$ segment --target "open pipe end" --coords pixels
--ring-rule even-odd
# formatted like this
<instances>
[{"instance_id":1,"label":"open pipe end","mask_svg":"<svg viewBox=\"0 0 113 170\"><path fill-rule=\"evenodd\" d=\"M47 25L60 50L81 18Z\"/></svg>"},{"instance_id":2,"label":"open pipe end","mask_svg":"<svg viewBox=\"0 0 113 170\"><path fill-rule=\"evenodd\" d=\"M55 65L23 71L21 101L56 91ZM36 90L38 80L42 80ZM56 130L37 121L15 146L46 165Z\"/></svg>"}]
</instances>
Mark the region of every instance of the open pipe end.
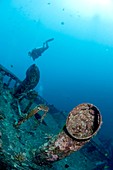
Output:
<instances>
[{"instance_id":1,"label":"open pipe end","mask_svg":"<svg viewBox=\"0 0 113 170\"><path fill-rule=\"evenodd\" d=\"M76 107L69 113L66 123L66 128L69 134L74 138L80 140L84 140L89 139L96 134L100 127L102 123L102 118L100 112L98 108L92 104L86 103L82 103L84 104L81 104Z\"/></svg>"}]
</instances>

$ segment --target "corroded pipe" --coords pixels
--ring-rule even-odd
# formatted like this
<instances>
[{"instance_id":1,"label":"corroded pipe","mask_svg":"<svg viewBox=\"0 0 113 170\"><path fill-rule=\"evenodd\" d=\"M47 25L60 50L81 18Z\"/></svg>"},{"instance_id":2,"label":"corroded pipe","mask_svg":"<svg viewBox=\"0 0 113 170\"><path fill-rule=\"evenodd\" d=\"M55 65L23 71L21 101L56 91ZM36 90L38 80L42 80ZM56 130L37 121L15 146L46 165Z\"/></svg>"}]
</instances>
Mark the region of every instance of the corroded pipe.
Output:
<instances>
[{"instance_id":1,"label":"corroded pipe","mask_svg":"<svg viewBox=\"0 0 113 170\"><path fill-rule=\"evenodd\" d=\"M36 163L41 166L42 165L47 165L51 164L51 163L62 159L66 157L72 153L73 152L78 150L88 142L89 142L92 137L96 134L100 127L102 122L102 118L99 111L96 106L92 105L94 104L85 103L83 104L81 104L74 108L69 114L66 121L66 124L60 133L52 138L51 140L40 147L35 153L35 163Z\"/></svg>"}]
</instances>

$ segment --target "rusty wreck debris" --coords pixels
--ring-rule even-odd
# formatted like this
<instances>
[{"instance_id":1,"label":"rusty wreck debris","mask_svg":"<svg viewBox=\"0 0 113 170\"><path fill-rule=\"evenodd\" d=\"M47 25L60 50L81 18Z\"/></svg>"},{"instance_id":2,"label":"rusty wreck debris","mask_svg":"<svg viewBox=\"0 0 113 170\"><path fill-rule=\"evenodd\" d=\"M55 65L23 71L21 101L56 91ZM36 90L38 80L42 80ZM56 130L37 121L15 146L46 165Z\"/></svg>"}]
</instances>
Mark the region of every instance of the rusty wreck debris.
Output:
<instances>
[{"instance_id":1,"label":"rusty wreck debris","mask_svg":"<svg viewBox=\"0 0 113 170\"><path fill-rule=\"evenodd\" d=\"M0 164L6 168L23 170L23 168L27 170L32 169L43 169L45 170L45 166L50 167L54 166L54 164L51 164L66 157L75 151L79 150L80 155L87 157L87 161L90 161L92 158L87 151L91 143L93 148L96 147L94 154L92 154L95 158L95 152L98 153L98 160L102 161L107 159L105 155L106 151L100 150L100 145L96 145L93 137L93 143L91 141L88 146L86 145L85 151L80 150L87 142L89 142L92 137L97 134L102 122L102 118L100 112L97 107L92 104L87 103L81 104L74 108L69 114L65 123L66 114L56 109L53 105L49 105L34 89L39 81L40 74L36 65L31 65L28 69L26 73L26 79L22 81L8 70L4 66L0 65L0 104L0 120L1 122L0 127L1 127L0 134L0 147L1 151L0 158L1 156ZM43 135L49 134L46 141ZM62 162L59 161L57 165L61 166ZM96 158L92 166L95 167ZM67 159L71 160L71 156ZM65 160L63 160L65 165ZM63 126L63 129L60 128Z\"/></svg>"},{"instance_id":2,"label":"rusty wreck debris","mask_svg":"<svg viewBox=\"0 0 113 170\"><path fill-rule=\"evenodd\" d=\"M88 142L89 142L92 137L96 134L100 127L102 123L102 118L99 111L96 106L92 105L94 104L85 103L83 104L81 104L74 108L69 114L66 121L66 125L65 125L60 133L52 138L51 140L43 145L36 151L35 156L35 162L36 162L40 165L44 165L49 164L56 161L60 160L66 157L72 153L73 152L78 150Z\"/></svg>"}]
</instances>

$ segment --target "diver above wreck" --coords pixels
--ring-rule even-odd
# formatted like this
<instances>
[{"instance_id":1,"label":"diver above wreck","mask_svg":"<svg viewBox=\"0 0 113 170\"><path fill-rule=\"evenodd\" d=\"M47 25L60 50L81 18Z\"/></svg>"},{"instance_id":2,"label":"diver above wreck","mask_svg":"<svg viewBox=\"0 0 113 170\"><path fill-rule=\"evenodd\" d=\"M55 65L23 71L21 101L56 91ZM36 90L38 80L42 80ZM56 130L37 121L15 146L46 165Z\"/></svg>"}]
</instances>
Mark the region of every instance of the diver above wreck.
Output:
<instances>
[{"instance_id":1,"label":"diver above wreck","mask_svg":"<svg viewBox=\"0 0 113 170\"><path fill-rule=\"evenodd\" d=\"M53 39L55 38L50 38L52 39L49 39L43 43L43 46L38 48L34 48L31 52L28 52L28 55L32 57L33 60L37 59L37 57L38 59L40 55L41 56L43 52L47 50L49 47L48 42L55 40Z\"/></svg>"}]
</instances>

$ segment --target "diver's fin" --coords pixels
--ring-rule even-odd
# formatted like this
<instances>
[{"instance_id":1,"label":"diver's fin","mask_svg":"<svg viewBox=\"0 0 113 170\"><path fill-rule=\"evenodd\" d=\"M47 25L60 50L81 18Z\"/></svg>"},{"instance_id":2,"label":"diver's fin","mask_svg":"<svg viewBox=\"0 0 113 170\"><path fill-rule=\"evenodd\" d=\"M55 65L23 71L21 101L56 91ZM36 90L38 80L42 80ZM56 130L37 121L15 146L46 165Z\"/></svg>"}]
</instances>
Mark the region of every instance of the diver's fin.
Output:
<instances>
[{"instance_id":1,"label":"diver's fin","mask_svg":"<svg viewBox=\"0 0 113 170\"><path fill-rule=\"evenodd\" d=\"M50 38L52 39L49 39L45 42L49 42L54 40L54 38Z\"/></svg>"}]
</instances>

